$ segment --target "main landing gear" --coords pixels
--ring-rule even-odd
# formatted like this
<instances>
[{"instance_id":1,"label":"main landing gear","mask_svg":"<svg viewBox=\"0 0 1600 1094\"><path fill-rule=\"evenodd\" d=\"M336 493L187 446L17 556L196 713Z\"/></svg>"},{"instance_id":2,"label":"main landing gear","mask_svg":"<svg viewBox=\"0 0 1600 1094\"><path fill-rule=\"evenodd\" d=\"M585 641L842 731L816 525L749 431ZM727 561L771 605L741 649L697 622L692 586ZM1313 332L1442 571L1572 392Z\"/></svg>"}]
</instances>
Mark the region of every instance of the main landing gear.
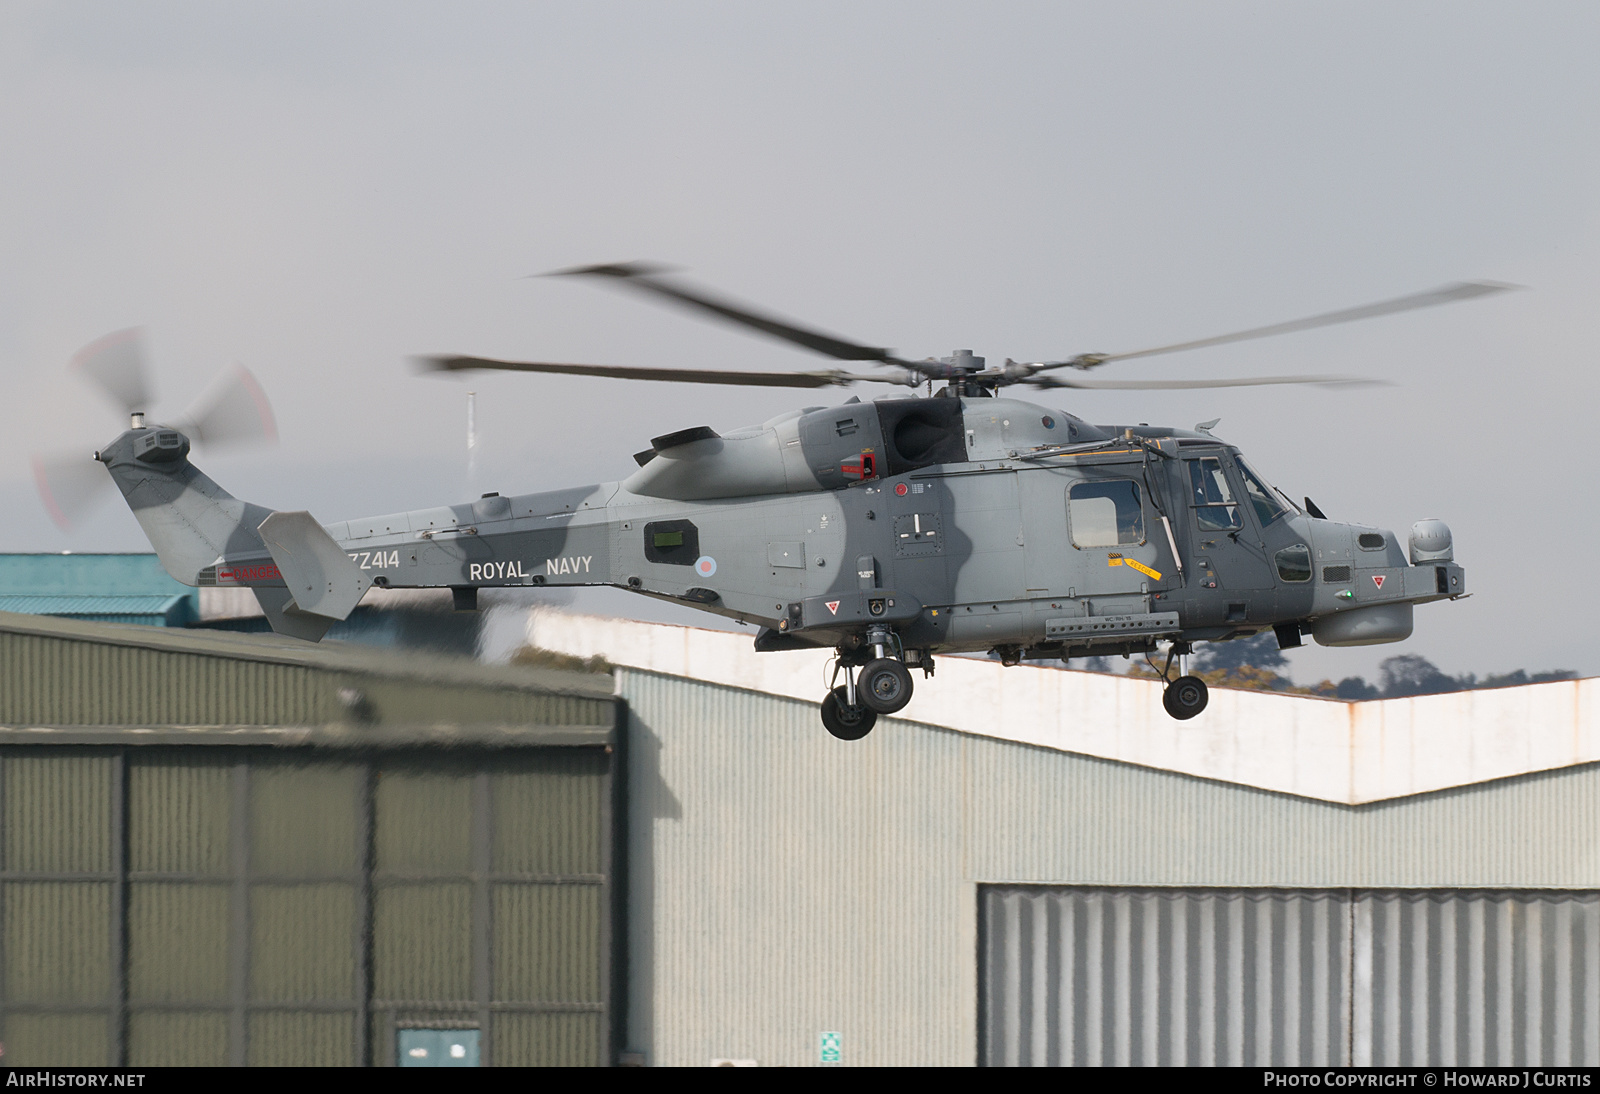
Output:
<instances>
[{"instance_id":1,"label":"main landing gear","mask_svg":"<svg viewBox=\"0 0 1600 1094\"><path fill-rule=\"evenodd\" d=\"M864 646L850 654L841 648L835 667L835 679L843 670L845 683L831 688L821 703L820 715L825 727L835 738L850 741L859 740L869 733L880 715L892 715L903 709L912 699L913 682L898 643L889 630L876 628L869 632ZM931 676L932 663L924 651L918 657L919 665Z\"/></svg>"},{"instance_id":2,"label":"main landing gear","mask_svg":"<svg viewBox=\"0 0 1600 1094\"><path fill-rule=\"evenodd\" d=\"M821 720L830 734L839 740L854 741L865 737L875 725L877 718L876 713L853 701L847 692L854 691L854 687L842 685L832 688L821 702L820 711Z\"/></svg>"},{"instance_id":3,"label":"main landing gear","mask_svg":"<svg viewBox=\"0 0 1600 1094\"><path fill-rule=\"evenodd\" d=\"M1208 701L1208 688L1204 681L1195 675L1182 675L1184 666L1183 658L1190 652L1188 644L1183 642L1174 642L1170 648L1166 663L1161 673L1163 679L1168 681L1162 699L1164 708L1171 717L1178 720L1188 720L1198 715L1206 708ZM1174 680L1169 677L1175 657L1179 660L1180 676Z\"/></svg>"}]
</instances>

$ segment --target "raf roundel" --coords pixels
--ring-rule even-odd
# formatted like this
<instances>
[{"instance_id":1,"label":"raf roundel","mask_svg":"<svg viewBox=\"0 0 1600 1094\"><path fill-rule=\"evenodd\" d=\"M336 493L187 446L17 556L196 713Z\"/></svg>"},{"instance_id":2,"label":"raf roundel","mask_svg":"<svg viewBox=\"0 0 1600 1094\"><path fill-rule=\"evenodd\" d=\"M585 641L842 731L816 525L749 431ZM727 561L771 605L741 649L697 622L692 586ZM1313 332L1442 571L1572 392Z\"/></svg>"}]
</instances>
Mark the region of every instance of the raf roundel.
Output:
<instances>
[{"instance_id":1,"label":"raf roundel","mask_svg":"<svg viewBox=\"0 0 1600 1094\"><path fill-rule=\"evenodd\" d=\"M703 577L709 578L715 574L717 569L717 564L714 558L710 556L702 556L694 563L694 568L697 574Z\"/></svg>"}]
</instances>

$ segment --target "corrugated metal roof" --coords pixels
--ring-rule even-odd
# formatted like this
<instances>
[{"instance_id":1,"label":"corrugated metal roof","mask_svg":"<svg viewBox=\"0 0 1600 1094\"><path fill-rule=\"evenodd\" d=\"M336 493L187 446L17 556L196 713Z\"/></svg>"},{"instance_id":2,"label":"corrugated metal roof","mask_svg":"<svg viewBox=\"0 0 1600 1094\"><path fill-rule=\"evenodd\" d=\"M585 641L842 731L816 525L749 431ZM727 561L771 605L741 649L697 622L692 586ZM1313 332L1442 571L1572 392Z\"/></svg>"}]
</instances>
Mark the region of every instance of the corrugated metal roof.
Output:
<instances>
[{"instance_id":1,"label":"corrugated metal roof","mask_svg":"<svg viewBox=\"0 0 1600 1094\"><path fill-rule=\"evenodd\" d=\"M199 600L197 590L184 586L165 572L154 554L0 554L0 611L47 615L155 626L184 626L198 618Z\"/></svg>"},{"instance_id":2,"label":"corrugated metal roof","mask_svg":"<svg viewBox=\"0 0 1600 1094\"><path fill-rule=\"evenodd\" d=\"M313 726L206 725L169 727L128 724L81 726L0 726L0 745L59 746L246 746L387 749L466 746L500 748L547 746L609 746L615 744L616 732L612 725L459 723L376 725L337 723Z\"/></svg>"},{"instance_id":3,"label":"corrugated metal roof","mask_svg":"<svg viewBox=\"0 0 1600 1094\"><path fill-rule=\"evenodd\" d=\"M0 635L27 635L107 646L133 647L159 652L185 653L268 664L345 669L414 680L510 687L554 693L611 697L614 693L612 678L605 674L488 665L469 659L332 642L316 644L279 636L208 630L157 630L0 612Z\"/></svg>"},{"instance_id":4,"label":"corrugated metal roof","mask_svg":"<svg viewBox=\"0 0 1600 1094\"><path fill-rule=\"evenodd\" d=\"M163 616L190 597L185 594L165 595L0 595L0 612L63 616L93 616L152 615Z\"/></svg>"},{"instance_id":5,"label":"corrugated metal roof","mask_svg":"<svg viewBox=\"0 0 1600 1094\"><path fill-rule=\"evenodd\" d=\"M315 646L274 637L89 623L52 617L0 613L0 733L11 743L217 743L396 747L403 744L530 744L529 733L567 735L544 743L586 743L609 732L618 715L610 676L479 664L471 660L330 643Z\"/></svg>"},{"instance_id":6,"label":"corrugated metal roof","mask_svg":"<svg viewBox=\"0 0 1600 1094\"><path fill-rule=\"evenodd\" d=\"M193 592L167 574L154 553L33 553L29 554L0 554L0 590L8 594L113 595L173 595Z\"/></svg>"}]
</instances>

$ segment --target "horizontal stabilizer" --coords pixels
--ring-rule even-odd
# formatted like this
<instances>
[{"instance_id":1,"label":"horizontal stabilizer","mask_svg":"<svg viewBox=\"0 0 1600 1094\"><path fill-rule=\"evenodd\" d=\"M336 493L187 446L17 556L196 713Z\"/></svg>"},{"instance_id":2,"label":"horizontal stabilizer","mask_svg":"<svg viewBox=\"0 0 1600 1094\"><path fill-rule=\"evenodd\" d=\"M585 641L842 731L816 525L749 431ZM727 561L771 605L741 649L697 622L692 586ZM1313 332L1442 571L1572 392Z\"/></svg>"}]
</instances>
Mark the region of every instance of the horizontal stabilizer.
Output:
<instances>
[{"instance_id":1,"label":"horizontal stabilizer","mask_svg":"<svg viewBox=\"0 0 1600 1094\"><path fill-rule=\"evenodd\" d=\"M344 550L307 511L273 513L260 523L258 532L284 578L294 602L283 607L284 614L301 613L329 620L345 620L371 585L371 578L352 562Z\"/></svg>"},{"instance_id":2,"label":"horizontal stabilizer","mask_svg":"<svg viewBox=\"0 0 1600 1094\"><path fill-rule=\"evenodd\" d=\"M274 586L257 586L252 589L274 633L311 642L319 641L336 620L323 616L298 611L288 589Z\"/></svg>"}]
</instances>

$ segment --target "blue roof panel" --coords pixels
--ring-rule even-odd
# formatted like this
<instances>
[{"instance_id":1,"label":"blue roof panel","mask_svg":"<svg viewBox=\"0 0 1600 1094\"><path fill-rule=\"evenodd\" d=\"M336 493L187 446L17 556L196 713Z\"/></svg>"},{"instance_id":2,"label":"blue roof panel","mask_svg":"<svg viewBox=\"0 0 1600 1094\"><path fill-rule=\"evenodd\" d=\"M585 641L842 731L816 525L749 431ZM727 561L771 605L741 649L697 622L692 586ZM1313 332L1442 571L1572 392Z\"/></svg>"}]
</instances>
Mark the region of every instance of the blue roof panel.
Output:
<instances>
[{"instance_id":1,"label":"blue roof panel","mask_svg":"<svg viewBox=\"0 0 1600 1094\"><path fill-rule=\"evenodd\" d=\"M188 599L188 594L170 595L100 596L40 595L0 595L0 611L42 615L103 618L129 616L166 616Z\"/></svg>"},{"instance_id":2,"label":"blue roof panel","mask_svg":"<svg viewBox=\"0 0 1600 1094\"><path fill-rule=\"evenodd\" d=\"M32 595L70 596L93 595L121 596L130 595L172 595L185 592L187 588L165 572L155 554L0 554L0 594L11 596Z\"/></svg>"},{"instance_id":3,"label":"blue roof panel","mask_svg":"<svg viewBox=\"0 0 1600 1094\"><path fill-rule=\"evenodd\" d=\"M186 626L196 621L199 613L199 594L168 576L154 554L0 554L0 611L165 626Z\"/></svg>"}]
</instances>

